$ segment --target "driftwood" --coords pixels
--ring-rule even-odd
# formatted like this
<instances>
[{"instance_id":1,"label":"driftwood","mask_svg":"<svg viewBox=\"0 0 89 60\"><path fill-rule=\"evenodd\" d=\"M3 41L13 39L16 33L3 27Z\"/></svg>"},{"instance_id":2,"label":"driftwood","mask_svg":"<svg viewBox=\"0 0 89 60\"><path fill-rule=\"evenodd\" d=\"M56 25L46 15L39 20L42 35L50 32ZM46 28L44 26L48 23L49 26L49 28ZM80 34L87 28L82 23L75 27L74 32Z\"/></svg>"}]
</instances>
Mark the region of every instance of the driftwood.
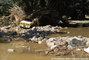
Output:
<instances>
[{"instance_id":1,"label":"driftwood","mask_svg":"<svg viewBox=\"0 0 89 60\"><path fill-rule=\"evenodd\" d=\"M14 17L15 19L14 23L17 25L18 25L20 21L24 19L26 16L25 11L21 8L17 6L15 6L9 10L11 14L10 17Z\"/></svg>"},{"instance_id":2,"label":"driftwood","mask_svg":"<svg viewBox=\"0 0 89 60\"><path fill-rule=\"evenodd\" d=\"M27 19L31 21L32 21L32 20L34 17L35 16L41 12L43 10L36 10L31 13L29 14L31 15L26 14L26 12L21 8L17 6L15 6L9 10L11 14L10 13L9 17L12 18L14 17L15 21L14 22L17 26L21 20L23 20ZM36 20L37 20L37 19L36 18Z\"/></svg>"}]
</instances>

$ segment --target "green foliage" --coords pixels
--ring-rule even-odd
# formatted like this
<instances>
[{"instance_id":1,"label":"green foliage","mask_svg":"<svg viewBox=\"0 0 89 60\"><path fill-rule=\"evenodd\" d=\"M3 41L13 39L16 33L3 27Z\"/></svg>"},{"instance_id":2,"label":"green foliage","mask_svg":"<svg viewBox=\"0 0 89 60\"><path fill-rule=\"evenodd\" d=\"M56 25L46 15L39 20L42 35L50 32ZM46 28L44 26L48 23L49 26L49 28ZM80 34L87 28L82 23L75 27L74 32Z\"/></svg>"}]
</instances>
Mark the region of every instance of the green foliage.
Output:
<instances>
[{"instance_id":1,"label":"green foliage","mask_svg":"<svg viewBox=\"0 0 89 60\"><path fill-rule=\"evenodd\" d=\"M12 4L11 0L0 0L0 12L1 16L6 15L10 14L9 13L9 8L11 7L13 3Z\"/></svg>"},{"instance_id":2,"label":"green foliage","mask_svg":"<svg viewBox=\"0 0 89 60\"><path fill-rule=\"evenodd\" d=\"M25 11L29 12L27 11L34 11L32 10L37 9L46 8L55 10L59 12L59 15L65 15L70 16L75 19L76 18L80 18L78 19L86 17L85 16L85 14L89 14L89 0L0 0L0 14L4 15L8 15L8 11L9 7L14 6L12 5L16 5L22 7Z\"/></svg>"}]
</instances>

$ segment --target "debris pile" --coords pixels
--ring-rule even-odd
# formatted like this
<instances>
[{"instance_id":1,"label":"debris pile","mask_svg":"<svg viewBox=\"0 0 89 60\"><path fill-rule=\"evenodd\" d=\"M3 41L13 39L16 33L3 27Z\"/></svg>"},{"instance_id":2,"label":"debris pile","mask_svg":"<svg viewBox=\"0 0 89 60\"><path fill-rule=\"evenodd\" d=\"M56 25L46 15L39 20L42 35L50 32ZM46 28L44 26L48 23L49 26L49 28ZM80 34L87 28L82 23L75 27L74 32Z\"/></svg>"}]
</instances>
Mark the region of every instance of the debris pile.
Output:
<instances>
[{"instance_id":1,"label":"debris pile","mask_svg":"<svg viewBox=\"0 0 89 60\"><path fill-rule=\"evenodd\" d=\"M29 29L23 29L18 26L19 27L13 27L9 26L1 27L0 29L3 33L4 32L8 34L11 34L15 32L19 35L26 38L32 38L36 37L37 38L42 36L46 37L45 36L49 34L53 34L59 32L61 28L62 27L57 26L55 27L48 25L47 26L33 27Z\"/></svg>"},{"instance_id":2,"label":"debris pile","mask_svg":"<svg viewBox=\"0 0 89 60\"><path fill-rule=\"evenodd\" d=\"M61 41L65 41L69 43L67 44L73 47L82 47L89 46L88 43L89 38L85 37L79 37L81 38L77 37L55 37L53 38L49 38L45 40L45 41L47 45L47 46L51 48L53 46L61 44ZM43 40L42 39L42 41L43 41Z\"/></svg>"},{"instance_id":3,"label":"debris pile","mask_svg":"<svg viewBox=\"0 0 89 60\"><path fill-rule=\"evenodd\" d=\"M68 54L76 48L77 51L83 51L89 53L88 49L89 51L89 38L80 36L76 37L77 36L71 37L62 37L58 36L60 37L48 38L47 35L50 34L54 34L61 31L59 30L62 29L62 28L58 26L55 27L53 26L48 25L46 26L33 27L29 29L25 29L18 27L20 26L16 27L12 27L10 26L6 27L8 26L0 28L0 32L1 30L0 34L2 34L0 36L6 35L4 34L6 34L10 36L14 36L16 38L11 39L14 40L12 39L16 40L22 40L23 39L24 42L24 40L23 38L27 38L25 39L29 38L28 39L27 41L26 39L25 42L29 43L30 42L35 42L39 44L44 44L42 43L46 44L46 45L48 48L49 49L45 51L47 55L53 54L56 55L67 55ZM23 45L19 44L21 45L18 44L18 45L19 46L15 45L17 50L17 48L21 48L21 50L26 50L24 49L29 50L30 50L30 45L29 44ZM7 51L11 52L15 51L10 49ZM7 39L7 41L11 41L9 40ZM80 49L81 46L82 49ZM22 38L22 39L19 39L21 38Z\"/></svg>"},{"instance_id":4,"label":"debris pile","mask_svg":"<svg viewBox=\"0 0 89 60\"><path fill-rule=\"evenodd\" d=\"M48 51L46 52L47 56L48 54L61 55L65 55L69 53L70 51L67 46L68 46L68 42L60 40L62 41L58 42L58 46L57 43L55 46L51 46L53 47Z\"/></svg>"},{"instance_id":5,"label":"debris pile","mask_svg":"<svg viewBox=\"0 0 89 60\"><path fill-rule=\"evenodd\" d=\"M82 51L83 51L87 52L89 48L85 48L88 47L89 47L89 43L88 45L87 43L89 39L89 38L85 37L57 37L53 38L49 38L45 40L46 45L50 48L47 52L46 50L46 54L49 55L49 54L60 55L65 55L71 52L72 50L73 52L73 49L77 48L77 50L81 50L80 48L82 48ZM43 43L44 42L44 38L42 41L39 42Z\"/></svg>"}]
</instances>

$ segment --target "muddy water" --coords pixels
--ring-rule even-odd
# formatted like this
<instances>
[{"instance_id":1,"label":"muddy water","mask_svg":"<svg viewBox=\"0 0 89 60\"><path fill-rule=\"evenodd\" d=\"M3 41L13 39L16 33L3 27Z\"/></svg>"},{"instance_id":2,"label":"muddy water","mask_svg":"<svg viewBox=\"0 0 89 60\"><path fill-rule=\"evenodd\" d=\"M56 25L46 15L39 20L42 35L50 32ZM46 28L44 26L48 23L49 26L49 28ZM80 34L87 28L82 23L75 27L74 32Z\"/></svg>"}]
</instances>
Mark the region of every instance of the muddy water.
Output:
<instances>
[{"instance_id":1,"label":"muddy water","mask_svg":"<svg viewBox=\"0 0 89 60\"><path fill-rule=\"evenodd\" d=\"M21 53L17 53L17 52L12 53L8 53L7 50L9 47L10 49L12 45L10 44L12 43L0 43L0 60L52 60L52 58L56 58L56 57L52 55L53 56L46 56L43 51L43 53L39 53L29 52L30 53L27 52L23 53L25 52ZM49 35L49 37L53 37L64 36L77 36L81 35L82 36L89 37L89 28L87 27L83 27L85 28L70 28L61 30L60 33L56 34ZM47 49L46 45L44 44L40 45L32 43L30 44L31 48L31 51L38 50ZM63 33L65 32L71 32L69 34ZM57 56L58 59L60 56ZM18 42L13 42L16 43ZM41 47L41 48L40 49L40 47Z\"/></svg>"},{"instance_id":2,"label":"muddy water","mask_svg":"<svg viewBox=\"0 0 89 60\"><path fill-rule=\"evenodd\" d=\"M11 48L11 43L5 44L6 43L1 44L0 42L0 60L46 60L44 59L49 60L51 60L52 57L51 56L47 56L43 53L39 53L31 52L19 52L21 53L17 52L9 53L7 52L8 48ZM38 45L37 47L37 44L33 44L35 43L31 44L31 49L34 50L39 50L44 49L47 48L43 45ZM16 43L15 41L14 43ZM33 47L34 47L34 48L33 49ZM41 49L40 48L41 46Z\"/></svg>"},{"instance_id":3,"label":"muddy water","mask_svg":"<svg viewBox=\"0 0 89 60\"><path fill-rule=\"evenodd\" d=\"M53 36L51 37L63 36L80 36L89 37L89 27L82 27L78 28L73 28L63 29L59 32L61 33L49 35L50 37ZM69 33L64 33L67 32Z\"/></svg>"}]
</instances>

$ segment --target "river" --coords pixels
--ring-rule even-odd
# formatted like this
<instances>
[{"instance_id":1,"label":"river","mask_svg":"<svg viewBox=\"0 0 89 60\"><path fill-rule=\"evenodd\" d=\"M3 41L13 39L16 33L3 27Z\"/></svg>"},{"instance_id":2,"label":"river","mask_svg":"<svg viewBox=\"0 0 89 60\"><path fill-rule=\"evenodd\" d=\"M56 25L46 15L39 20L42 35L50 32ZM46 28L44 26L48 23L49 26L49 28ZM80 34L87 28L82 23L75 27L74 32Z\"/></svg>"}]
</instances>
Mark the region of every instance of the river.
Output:
<instances>
[{"instance_id":1,"label":"river","mask_svg":"<svg viewBox=\"0 0 89 60\"><path fill-rule=\"evenodd\" d=\"M52 60L52 58L58 58L61 56L56 56L58 57L51 55L53 56L48 56L43 53L36 53L32 52L26 53L14 53L16 52L12 53L8 53L7 50L9 47L10 49L12 45L10 44L12 43L0 43L0 60ZM89 27L84 27L80 28L69 28L61 30L60 33L54 34L49 35L48 37L52 37L65 36L80 36L89 37ZM45 49L48 48L44 45L46 44L40 45L32 43L31 43L31 47L33 47L30 49L34 50L39 49L37 50L41 49ZM70 32L67 34L62 32ZM15 41L14 43L16 43Z\"/></svg>"},{"instance_id":2,"label":"river","mask_svg":"<svg viewBox=\"0 0 89 60\"><path fill-rule=\"evenodd\" d=\"M89 37L89 27L80 27L78 28L70 28L61 30L60 33L56 34L55 34L48 35L54 37L61 36L65 37L66 36L80 36ZM67 34L63 32L68 32L68 34Z\"/></svg>"}]
</instances>

